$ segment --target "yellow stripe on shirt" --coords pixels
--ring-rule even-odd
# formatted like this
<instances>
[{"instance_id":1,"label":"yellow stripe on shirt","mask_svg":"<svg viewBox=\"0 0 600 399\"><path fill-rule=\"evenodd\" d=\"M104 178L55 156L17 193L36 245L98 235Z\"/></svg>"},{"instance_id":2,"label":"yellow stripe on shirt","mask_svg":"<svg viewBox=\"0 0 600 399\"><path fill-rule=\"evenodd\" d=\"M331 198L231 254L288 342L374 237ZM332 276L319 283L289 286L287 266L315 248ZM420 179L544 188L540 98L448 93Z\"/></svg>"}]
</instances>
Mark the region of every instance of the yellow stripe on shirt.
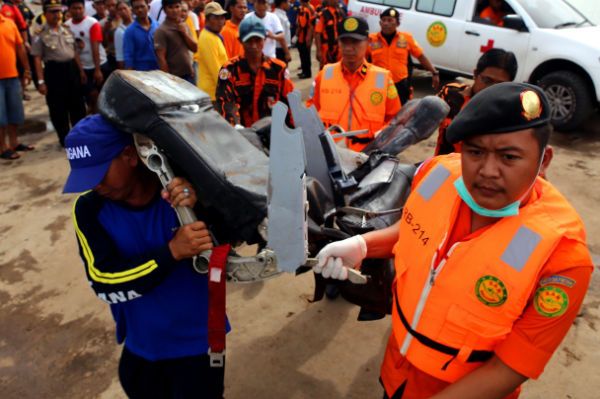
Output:
<instances>
[{"instance_id":1,"label":"yellow stripe on shirt","mask_svg":"<svg viewBox=\"0 0 600 399\"><path fill-rule=\"evenodd\" d=\"M88 191L81 194L75 201L72 210L72 214L75 230L85 258L89 274L93 281L108 284L118 284L128 282L144 276L150 273L158 267L158 265L155 260L151 260L141 265L135 267L131 269L119 272L102 272L94 266L94 255L83 232L79 229L75 212L76 205L78 200L89 191Z\"/></svg>"}]
</instances>

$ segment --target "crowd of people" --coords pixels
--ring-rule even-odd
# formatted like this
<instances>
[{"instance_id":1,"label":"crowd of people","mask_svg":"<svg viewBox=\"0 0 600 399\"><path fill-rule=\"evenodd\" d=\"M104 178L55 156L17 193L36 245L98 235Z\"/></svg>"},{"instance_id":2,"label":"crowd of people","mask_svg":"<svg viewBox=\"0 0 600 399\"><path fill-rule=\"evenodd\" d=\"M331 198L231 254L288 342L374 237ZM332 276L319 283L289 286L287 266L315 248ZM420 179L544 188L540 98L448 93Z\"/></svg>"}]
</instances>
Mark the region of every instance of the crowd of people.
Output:
<instances>
[{"instance_id":1,"label":"crowd of people","mask_svg":"<svg viewBox=\"0 0 600 399\"><path fill-rule=\"evenodd\" d=\"M270 113L272 106L279 100L286 101L286 94L293 89L288 64L292 59L290 49L296 47L301 63L298 79L312 78L311 48L315 47L316 58L322 70L326 65L341 62L342 56L340 37L342 22L346 16L346 4L337 0L305 0L292 3L288 0L232 0L206 3L198 0L44 0L42 13L37 16L20 0L5 0L1 8L8 25L14 22L15 28L2 34L11 52L4 79L5 115L11 115L11 120L2 121L2 159L19 158L18 151L33 150L32 146L16 142L16 127L23 122L22 98L25 86L31 79L39 92L46 97L50 118L62 147L68 131L86 115L97 113L97 97L104 83L113 71L120 69L146 71L159 69L186 80L207 93L223 116L233 124L248 126ZM424 68L432 72L434 88L439 85L438 74L410 33L398 32L400 14L391 8L382 15L381 32L371 32L365 54L359 56L375 66L389 70L399 98L399 106L388 109L387 119L411 97L410 72L410 56L416 57ZM353 41L363 42L361 34L348 30L346 42ZM321 110L318 91L316 97L309 100ZM335 124L338 119L329 117L326 123ZM361 32L368 35L368 29L361 25ZM323 109L322 114L338 111ZM354 85L363 79L358 75ZM314 84L320 87L319 76ZM396 95L390 90L385 96Z\"/></svg>"},{"instance_id":2,"label":"crowd of people","mask_svg":"<svg viewBox=\"0 0 600 399\"><path fill-rule=\"evenodd\" d=\"M64 192L84 192L75 202L73 216L79 247L88 280L98 296L110 305L115 319L118 341L124 344L119 367L120 382L129 397L224 397L224 352L212 353L213 318L220 319L222 337L230 329L223 307L220 314L209 302L216 284L225 284L221 276L194 273L190 259L215 244L206 220L178 227L174 206L203 208L188 180L175 177L164 191L156 177L142 164L130 136L96 113L98 94L107 78L117 69L163 70L201 88L212 100L216 110L233 126L249 127L264 116L293 89L289 68L291 47L297 48L301 64L298 79L312 78L312 45L319 65L307 105L314 105L328 130L350 132L340 139L348 149L360 152L412 97L411 58L431 73L431 83L451 109L440 128L434 157L420 165L413 179L412 188L397 225L328 244L317 255L319 261L313 270L327 278L347 280L349 267L359 269L364 258L394 258L396 277L392 283L392 329L380 372L385 398L517 398L522 382L539 376L571 326L585 295L593 266L586 244L584 226L577 213L545 177L554 153L548 143L551 132L549 102L540 87L514 82L518 63L512 52L493 48L479 58L471 85L452 83L440 88L439 74L410 32L400 31L401 13L390 7L380 14L380 30L372 33L363 17L346 16L345 5L337 0L290 2L286 0L229 0L226 4L196 0L95 0L43 1L43 15L36 17L25 6L5 1L0 12L0 97L1 157L10 160L33 148L17 140L16 127L23 122L22 89L33 79L38 91L44 95L61 145L66 147L71 169ZM500 25L499 0L493 0L480 16Z\"/></svg>"}]
</instances>

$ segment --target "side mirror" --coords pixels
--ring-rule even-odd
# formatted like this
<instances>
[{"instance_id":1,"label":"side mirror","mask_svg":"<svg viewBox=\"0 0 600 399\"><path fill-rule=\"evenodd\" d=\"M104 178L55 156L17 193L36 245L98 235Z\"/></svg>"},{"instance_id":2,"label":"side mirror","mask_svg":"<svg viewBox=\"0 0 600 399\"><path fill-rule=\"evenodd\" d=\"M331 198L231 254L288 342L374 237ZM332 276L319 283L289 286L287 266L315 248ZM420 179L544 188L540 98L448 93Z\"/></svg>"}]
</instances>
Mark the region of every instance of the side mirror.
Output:
<instances>
[{"instance_id":1,"label":"side mirror","mask_svg":"<svg viewBox=\"0 0 600 399\"><path fill-rule=\"evenodd\" d=\"M525 24L521 16L514 14L508 14L510 15L506 15L503 19L504 24L503 27L506 28L516 30L520 32L529 32L529 30Z\"/></svg>"}]
</instances>

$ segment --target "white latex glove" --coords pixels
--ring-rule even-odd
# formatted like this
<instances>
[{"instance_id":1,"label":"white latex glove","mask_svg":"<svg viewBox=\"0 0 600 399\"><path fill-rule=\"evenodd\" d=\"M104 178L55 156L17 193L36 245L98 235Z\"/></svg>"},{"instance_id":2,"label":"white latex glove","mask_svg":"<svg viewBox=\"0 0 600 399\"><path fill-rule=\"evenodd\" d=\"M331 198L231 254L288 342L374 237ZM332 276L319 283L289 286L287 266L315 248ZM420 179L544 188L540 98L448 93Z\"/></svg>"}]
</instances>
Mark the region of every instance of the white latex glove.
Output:
<instances>
[{"instance_id":1,"label":"white latex glove","mask_svg":"<svg viewBox=\"0 0 600 399\"><path fill-rule=\"evenodd\" d=\"M315 273L322 273L323 277L344 280L348 279L348 272L347 268L355 268L361 264L367 253L367 246L364 239L361 235L357 235L341 241L331 243L324 247L317 255L318 263L313 269Z\"/></svg>"}]
</instances>

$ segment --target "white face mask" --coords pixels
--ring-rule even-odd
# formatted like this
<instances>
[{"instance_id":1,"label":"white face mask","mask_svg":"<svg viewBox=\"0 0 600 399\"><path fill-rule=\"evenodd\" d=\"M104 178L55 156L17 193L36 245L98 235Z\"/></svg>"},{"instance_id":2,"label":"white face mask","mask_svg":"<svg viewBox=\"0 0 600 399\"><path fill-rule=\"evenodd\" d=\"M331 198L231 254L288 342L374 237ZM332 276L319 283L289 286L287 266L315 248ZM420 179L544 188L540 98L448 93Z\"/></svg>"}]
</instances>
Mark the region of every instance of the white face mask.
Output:
<instances>
[{"instance_id":1,"label":"white face mask","mask_svg":"<svg viewBox=\"0 0 600 399\"><path fill-rule=\"evenodd\" d=\"M545 153L545 148L541 154L537 172L533 181L521 197L517 200L500 209L495 210L486 208L478 204L472 196L464 183L462 176L454 182L454 185L460 198L467 204L471 210L481 216L497 218L515 216L519 214L519 210L522 202L532 189L541 170L542 165Z\"/></svg>"}]
</instances>

